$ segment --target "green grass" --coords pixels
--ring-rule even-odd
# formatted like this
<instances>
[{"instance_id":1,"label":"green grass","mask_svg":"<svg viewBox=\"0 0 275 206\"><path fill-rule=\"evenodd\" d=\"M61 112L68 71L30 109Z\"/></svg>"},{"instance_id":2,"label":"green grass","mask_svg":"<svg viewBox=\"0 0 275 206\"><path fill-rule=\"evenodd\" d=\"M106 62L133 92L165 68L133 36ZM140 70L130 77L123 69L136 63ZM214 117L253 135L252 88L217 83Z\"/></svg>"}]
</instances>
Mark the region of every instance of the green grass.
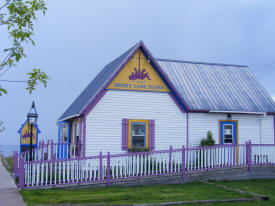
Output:
<instances>
[{"instance_id":1,"label":"green grass","mask_svg":"<svg viewBox=\"0 0 275 206\"><path fill-rule=\"evenodd\" d=\"M151 203L170 202L192 200L219 199L227 199L251 197L249 194L243 194L219 188L213 185L197 182L182 184L175 185L157 186L122 187L96 188L74 189L56 189L34 190L21 190L20 192L28 205L41 204L73 203L78 204L128 204L135 203L139 204L144 203Z\"/></svg>"},{"instance_id":2,"label":"green grass","mask_svg":"<svg viewBox=\"0 0 275 206\"><path fill-rule=\"evenodd\" d=\"M11 156L9 157L4 157L4 158L6 161L8 165L9 166L5 166L8 171L11 172L12 172L13 168L13 157Z\"/></svg>"}]
</instances>

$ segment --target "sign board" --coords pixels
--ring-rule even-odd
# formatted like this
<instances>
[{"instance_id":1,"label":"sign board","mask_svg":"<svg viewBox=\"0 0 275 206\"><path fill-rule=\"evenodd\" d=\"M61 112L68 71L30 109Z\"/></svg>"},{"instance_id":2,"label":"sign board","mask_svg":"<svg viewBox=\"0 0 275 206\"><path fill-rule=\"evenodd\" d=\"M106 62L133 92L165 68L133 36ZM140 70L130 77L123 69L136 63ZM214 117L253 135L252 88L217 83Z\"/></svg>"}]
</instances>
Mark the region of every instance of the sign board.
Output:
<instances>
[{"instance_id":1,"label":"sign board","mask_svg":"<svg viewBox=\"0 0 275 206\"><path fill-rule=\"evenodd\" d=\"M129 61L116 77L113 80L108 86L107 89L128 90L148 91L159 92L170 92L169 88L166 85L150 63L141 50L138 50L134 56Z\"/></svg>"},{"instance_id":2,"label":"sign board","mask_svg":"<svg viewBox=\"0 0 275 206\"><path fill-rule=\"evenodd\" d=\"M20 135L20 148L21 152L28 150L30 145L30 131L31 127L29 126L28 121L25 121L25 123L21 125L21 127L18 132ZM34 125L32 131L32 144L34 149L37 145L38 139L38 134L40 134L41 133L37 125Z\"/></svg>"}]
</instances>

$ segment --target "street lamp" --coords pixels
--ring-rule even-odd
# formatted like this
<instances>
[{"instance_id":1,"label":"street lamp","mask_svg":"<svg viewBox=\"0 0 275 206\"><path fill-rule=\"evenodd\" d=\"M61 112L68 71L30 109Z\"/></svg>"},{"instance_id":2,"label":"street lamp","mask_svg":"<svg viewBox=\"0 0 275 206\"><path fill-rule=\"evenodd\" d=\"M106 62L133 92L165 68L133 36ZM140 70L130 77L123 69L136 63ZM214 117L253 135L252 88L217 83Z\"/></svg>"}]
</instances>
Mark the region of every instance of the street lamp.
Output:
<instances>
[{"instance_id":1,"label":"street lamp","mask_svg":"<svg viewBox=\"0 0 275 206\"><path fill-rule=\"evenodd\" d=\"M38 116L35 106L35 104L33 100L32 105L30 111L27 115L27 120L30 127L30 160L32 160L32 142L33 130L33 126L35 126L37 122Z\"/></svg>"}]
</instances>

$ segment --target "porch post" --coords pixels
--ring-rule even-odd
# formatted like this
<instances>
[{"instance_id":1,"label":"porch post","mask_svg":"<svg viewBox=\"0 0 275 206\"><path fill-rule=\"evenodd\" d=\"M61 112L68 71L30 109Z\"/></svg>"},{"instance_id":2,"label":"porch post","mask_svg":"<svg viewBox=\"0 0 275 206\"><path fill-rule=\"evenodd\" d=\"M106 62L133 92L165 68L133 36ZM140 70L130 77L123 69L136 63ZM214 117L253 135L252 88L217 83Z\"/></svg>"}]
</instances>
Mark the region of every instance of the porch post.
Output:
<instances>
[{"instance_id":1,"label":"porch post","mask_svg":"<svg viewBox=\"0 0 275 206\"><path fill-rule=\"evenodd\" d=\"M187 149L186 151L184 145L182 148L182 181L186 180L185 179L185 151L189 152L188 151Z\"/></svg>"}]
</instances>

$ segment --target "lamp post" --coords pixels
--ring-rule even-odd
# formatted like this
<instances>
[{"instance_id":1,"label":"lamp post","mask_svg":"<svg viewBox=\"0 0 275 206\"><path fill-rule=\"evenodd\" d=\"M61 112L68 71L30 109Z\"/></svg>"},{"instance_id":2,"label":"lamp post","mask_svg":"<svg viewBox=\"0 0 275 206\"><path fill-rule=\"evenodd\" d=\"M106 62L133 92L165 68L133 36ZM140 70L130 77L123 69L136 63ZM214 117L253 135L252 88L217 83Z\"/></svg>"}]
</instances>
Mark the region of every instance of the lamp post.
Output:
<instances>
[{"instance_id":1,"label":"lamp post","mask_svg":"<svg viewBox=\"0 0 275 206\"><path fill-rule=\"evenodd\" d=\"M32 160L32 144L33 130L33 126L35 126L37 122L38 116L35 106L35 104L33 100L32 105L30 111L27 115L27 120L30 127L30 160Z\"/></svg>"}]
</instances>

